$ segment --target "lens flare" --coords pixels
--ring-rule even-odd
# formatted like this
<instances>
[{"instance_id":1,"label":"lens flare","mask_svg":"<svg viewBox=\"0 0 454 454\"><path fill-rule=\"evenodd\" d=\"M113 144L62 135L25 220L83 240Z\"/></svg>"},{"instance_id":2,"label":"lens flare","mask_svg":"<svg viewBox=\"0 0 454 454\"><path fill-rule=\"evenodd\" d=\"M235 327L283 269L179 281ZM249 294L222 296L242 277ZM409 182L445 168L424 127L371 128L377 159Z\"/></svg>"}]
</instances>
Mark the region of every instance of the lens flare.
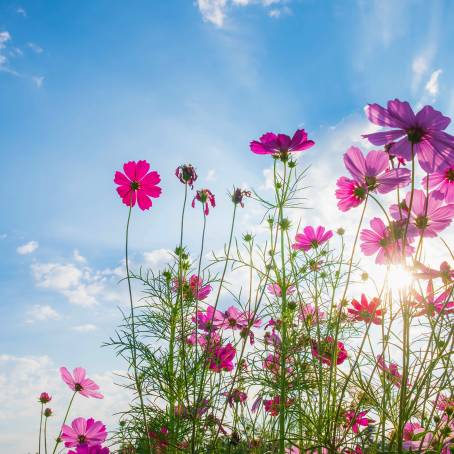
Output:
<instances>
[{"instance_id":1,"label":"lens flare","mask_svg":"<svg viewBox=\"0 0 454 454\"><path fill-rule=\"evenodd\" d=\"M401 266L397 266L395 267L391 267L389 271L388 278L388 284L390 289L397 292L404 292L408 290L411 286L413 281L413 276L409 270Z\"/></svg>"}]
</instances>

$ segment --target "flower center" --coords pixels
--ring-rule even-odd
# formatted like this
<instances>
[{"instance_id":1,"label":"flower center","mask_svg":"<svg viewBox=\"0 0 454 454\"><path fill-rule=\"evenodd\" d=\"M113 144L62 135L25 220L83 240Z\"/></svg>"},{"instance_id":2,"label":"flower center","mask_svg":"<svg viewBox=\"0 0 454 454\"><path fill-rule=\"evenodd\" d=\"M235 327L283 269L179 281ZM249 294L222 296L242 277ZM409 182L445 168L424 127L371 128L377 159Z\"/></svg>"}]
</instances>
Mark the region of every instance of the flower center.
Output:
<instances>
[{"instance_id":1,"label":"flower center","mask_svg":"<svg viewBox=\"0 0 454 454\"><path fill-rule=\"evenodd\" d=\"M366 193L366 189L362 187L355 187L353 191L353 195L357 198L361 200L364 200Z\"/></svg>"},{"instance_id":2,"label":"flower center","mask_svg":"<svg viewBox=\"0 0 454 454\"><path fill-rule=\"evenodd\" d=\"M454 168L450 168L446 173L446 180L450 183L454 183Z\"/></svg>"},{"instance_id":3,"label":"flower center","mask_svg":"<svg viewBox=\"0 0 454 454\"><path fill-rule=\"evenodd\" d=\"M139 186L139 182L133 181L131 184L131 189L134 190L138 190L140 185Z\"/></svg>"},{"instance_id":4,"label":"flower center","mask_svg":"<svg viewBox=\"0 0 454 454\"><path fill-rule=\"evenodd\" d=\"M415 222L416 226L420 229L424 229L428 226L429 220L427 216L418 216L415 220Z\"/></svg>"},{"instance_id":5,"label":"flower center","mask_svg":"<svg viewBox=\"0 0 454 454\"><path fill-rule=\"evenodd\" d=\"M314 248L314 249L318 247L319 245L318 241L316 240L312 240L311 243L312 248Z\"/></svg>"},{"instance_id":6,"label":"flower center","mask_svg":"<svg viewBox=\"0 0 454 454\"><path fill-rule=\"evenodd\" d=\"M79 392L83 390L83 386L81 384L77 383L75 385L75 391Z\"/></svg>"},{"instance_id":7,"label":"flower center","mask_svg":"<svg viewBox=\"0 0 454 454\"><path fill-rule=\"evenodd\" d=\"M374 190L377 186L377 181L376 177L372 176L366 176L365 179L367 185L369 190Z\"/></svg>"},{"instance_id":8,"label":"flower center","mask_svg":"<svg viewBox=\"0 0 454 454\"><path fill-rule=\"evenodd\" d=\"M78 436L79 444L83 444L86 442L86 438L85 435L80 435Z\"/></svg>"},{"instance_id":9,"label":"flower center","mask_svg":"<svg viewBox=\"0 0 454 454\"><path fill-rule=\"evenodd\" d=\"M418 127L412 127L407 130L407 137L410 142L414 144L419 143L423 137L424 135L424 131L422 128Z\"/></svg>"}]
</instances>

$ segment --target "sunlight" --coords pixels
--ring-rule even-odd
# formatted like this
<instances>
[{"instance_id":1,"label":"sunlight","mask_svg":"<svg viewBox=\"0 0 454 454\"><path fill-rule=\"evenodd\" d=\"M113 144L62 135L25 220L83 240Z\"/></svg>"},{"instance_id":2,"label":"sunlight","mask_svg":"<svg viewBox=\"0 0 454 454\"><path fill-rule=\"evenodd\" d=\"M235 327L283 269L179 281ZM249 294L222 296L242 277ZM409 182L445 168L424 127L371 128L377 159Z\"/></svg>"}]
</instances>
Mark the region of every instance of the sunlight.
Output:
<instances>
[{"instance_id":1,"label":"sunlight","mask_svg":"<svg viewBox=\"0 0 454 454\"><path fill-rule=\"evenodd\" d=\"M403 292L407 290L411 285L413 281L413 275L405 267L401 266L390 267L388 278L388 284L390 289L397 292Z\"/></svg>"}]
</instances>

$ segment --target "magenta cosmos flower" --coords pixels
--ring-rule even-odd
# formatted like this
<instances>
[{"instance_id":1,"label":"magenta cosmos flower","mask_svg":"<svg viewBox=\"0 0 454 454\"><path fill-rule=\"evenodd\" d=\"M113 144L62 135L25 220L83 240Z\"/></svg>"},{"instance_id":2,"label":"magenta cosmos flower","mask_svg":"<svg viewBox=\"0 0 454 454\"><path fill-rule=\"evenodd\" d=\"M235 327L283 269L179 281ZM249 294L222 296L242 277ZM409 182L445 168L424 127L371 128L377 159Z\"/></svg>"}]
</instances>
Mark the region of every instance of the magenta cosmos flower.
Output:
<instances>
[{"instance_id":1,"label":"magenta cosmos flower","mask_svg":"<svg viewBox=\"0 0 454 454\"><path fill-rule=\"evenodd\" d=\"M269 293L278 297L282 297L282 290L279 284L276 283L267 285L267 289ZM295 286L293 285L288 285L286 288L286 294L287 296L292 295L295 291Z\"/></svg>"},{"instance_id":2,"label":"magenta cosmos flower","mask_svg":"<svg viewBox=\"0 0 454 454\"><path fill-rule=\"evenodd\" d=\"M192 321L197 324L199 329L209 332L217 330L223 327L225 322L225 318L223 313L210 305L207 305L206 312L201 311L197 311L197 315L192 317Z\"/></svg>"},{"instance_id":3,"label":"magenta cosmos flower","mask_svg":"<svg viewBox=\"0 0 454 454\"><path fill-rule=\"evenodd\" d=\"M367 257L377 253L375 263L380 264L399 263L402 259L402 240L400 239L401 229L387 227L380 218L374 218L369 222L372 230L366 229L362 229L360 236L362 242L360 246L362 251ZM414 248L408 244L412 240L411 229L407 233L407 240L405 248L405 252L407 256L413 252Z\"/></svg>"},{"instance_id":4,"label":"magenta cosmos flower","mask_svg":"<svg viewBox=\"0 0 454 454\"><path fill-rule=\"evenodd\" d=\"M313 339L311 348L313 356L320 360L324 364L331 365L334 360L338 366L339 365L342 364L348 356L347 352L342 342L337 342L336 346L334 340L331 336L327 336L327 337L319 342L314 341Z\"/></svg>"},{"instance_id":5,"label":"magenta cosmos flower","mask_svg":"<svg viewBox=\"0 0 454 454\"><path fill-rule=\"evenodd\" d=\"M403 187L409 185L411 178L411 174L410 170L403 168L389 169L389 155L384 151L374 150L369 152L365 157L360 149L356 147L350 147L344 155L344 163L354 180L362 187L366 187L368 191L376 191L383 194L387 193L398 187Z\"/></svg>"},{"instance_id":6,"label":"magenta cosmos flower","mask_svg":"<svg viewBox=\"0 0 454 454\"><path fill-rule=\"evenodd\" d=\"M66 367L60 367L60 373L61 377L65 383L69 386L69 388L85 397L91 397L101 399L104 397L102 394L98 393L99 387L93 380L86 378L86 371L84 368L78 367L73 370L73 374L72 376Z\"/></svg>"},{"instance_id":7,"label":"magenta cosmos flower","mask_svg":"<svg viewBox=\"0 0 454 454\"><path fill-rule=\"evenodd\" d=\"M247 328L251 326L256 327L260 327L262 320L254 318L254 313L240 311L235 307L231 305L224 313L224 328L229 328L235 330L241 330Z\"/></svg>"},{"instance_id":8,"label":"magenta cosmos flower","mask_svg":"<svg viewBox=\"0 0 454 454\"><path fill-rule=\"evenodd\" d=\"M192 275L189 279L188 283L185 279L183 282L183 297L188 300L197 300L201 301L207 298L210 293L211 293L212 289L211 284L203 285L203 281L200 277L196 275ZM175 291L178 291L179 286L178 279L175 278L173 287Z\"/></svg>"},{"instance_id":9,"label":"magenta cosmos flower","mask_svg":"<svg viewBox=\"0 0 454 454\"><path fill-rule=\"evenodd\" d=\"M64 441L66 447L75 447L79 445L85 445L89 447L93 446L100 445L106 440L107 434L105 425L100 421L96 421L92 418L86 419L79 417L72 421L71 426L63 425L60 438Z\"/></svg>"},{"instance_id":10,"label":"magenta cosmos flower","mask_svg":"<svg viewBox=\"0 0 454 454\"><path fill-rule=\"evenodd\" d=\"M444 199L446 203L454 203L454 163L450 163L446 169L441 171L432 173L423 179L422 184L423 187L426 187L428 177L428 187L440 191L444 195Z\"/></svg>"},{"instance_id":11,"label":"magenta cosmos flower","mask_svg":"<svg viewBox=\"0 0 454 454\"><path fill-rule=\"evenodd\" d=\"M429 193L428 198L423 190L416 189L413 193L413 198L411 206L411 222L418 234L427 237L436 237L439 233L450 225L454 214L454 203L444 205L444 197L441 192L436 190ZM408 210L411 200L411 193L407 193L404 203L401 206L399 211L399 205L392 205L389 210L394 219L407 218L408 216Z\"/></svg>"},{"instance_id":12,"label":"magenta cosmos flower","mask_svg":"<svg viewBox=\"0 0 454 454\"><path fill-rule=\"evenodd\" d=\"M307 252L311 249L315 249L325 243L333 236L333 232L330 230L325 231L325 227L319 226L315 229L311 226L306 226L303 231L305 233L296 234L295 239L296 243L292 244L292 248L296 250L303 250Z\"/></svg>"},{"instance_id":13,"label":"magenta cosmos flower","mask_svg":"<svg viewBox=\"0 0 454 454\"><path fill-rule=\"evenodd\" d=\"M311 147L315 144L313 140L308 140L308 136L304 129L299 129L294 134L292 138L284 134L277 134L269 132L262 135L258 141L255 140L250 143L250 148L253 153L262 155L267 154L275 155L281 157L286 157L289 153L293 153L305 150Z\"/></svg>"},{"instance_id":14,"label":"magenta cosmos flower","mask_svg":"<svg viewBox=\"0 0 454 454\"><path fill-rule=\"evenodd\" d=\"M382 320L381 318L382 312L379 308L380 304L379 298L373 298L369 303L364 293L361 296L361 302L359 302L354 298L351 303L354 308L348 308L348 313L352 315L354 320L359 321L363 321L367 323L373 323L379 325L381 324Z\"/></svg>"},{"instance_id":15,"label":"magenta cosmos flower","mask_svg":"<svg viewBox=\"0 0 454 454\"><path fill-rule=\"evenodd\" d=\"M137 200L140 209L147 210L152 206L151 198L158 198L161 194L161 189L158 185L161 180L159 174L155 171L149 172L150 164L144 160L131 161L123 165L124 173L117 171L115 174L114 181L118 186L117 191L122 199L123 203L130 207L134 206Z\"/></svg>"},{"instance_id":16,"label":"magenta cosmos flower","mask_svg":"<svg viewBox=\"0 0 454 454\"><path fill-rule=\"evenodd\" d=\"M192 203L192 207L195 208L195 204L196 200L203 204L204 210L204 214L207 215L209 214L209 205L214 208L216 205L215 201L215 197L210 190L206 189L196 190L196 195L193 199Z\"/></svg>"},{"instance_id":17,"label":"magenta cosmos flower","mask_svg":"<svg viewBox=\"0 0 454 454\"><path fill-rule=\"evenodd\" d=\"M454 301L449 300L452 294L452 290L446 290L436 297L435 296L432 280L430 280L427 285L426 295L424 296L415 291L413 294L415 301L413 305L418 311L415 316L426 315L430 317L434 317L438 314L445 315L454 313Z\"/></svg>"},{"instance_id":18,"label":"magenta cosmos flower","mask_svg":"<svg viewBox=\"0 0 454 454\"><path fill-rule=\"evenodd\" d=\"M75 451L72 450L68 451L68 454L110 454L110 450L106 447L103 447L100 445L89 446L85 444L83 445L79 445L77 446Z\"/></svg>"},{"instance_id":19,"label":"magenta cosmos flower","mask_svg":"<svg viewBox=\"0 0 454 454\"><path fill-rule=\"evenodd\" d=\"M418 422L413 423L409 422L405 424L403 430L403 449L418 452L424 451L430 446L433 436L433 434L429 432L423 435L426 431Z\"/></svg>"},{"instance_id":20,"label":"magenta cosmos flower","mask_svg":"<svg viewBox=\"0 0 454 454\"><path fill-rule=\"evenodd\" d=\"M388 366L385 362L383 355L377 355L377 367L382 371L385 378L392 383L399 387L401 386L402 377L398 370L398 366L395 362L390 362Z\"/></svg>"},{"instance_id":21,"label":"magenta cosmos flower","mask_svg":"<svg viewBox=\"0 0 454 454\"><path fill-rule=\"evenodd\" d=\"M265 411L269 413L272 416L276 416L279 414L280 408L280 396L276 396L269 400L264 400L263 403ZM293 403L293 399L289 399L284 403L284 408L286 408L290 407Z\"/></svg>"},{"instance_id":22,"label":"magenta cosmos flower","mask_svg":"<svg viewBox=\"0 0 454 454\"><path fill-rule=\"evenodd\" d=\"M229 343L224 346L215 346L209 354L209 369L216 372L227 371L233 371L233 360L236 354L236 349Z\"/></svg>"},{"instance_id":23,"label":"magenta cosmos flower","mask_svg":"<svg viewBox=\"0 0 454 454\"><path fill-rule=\"evenodd\" d=\"M375 421L371 419L364 416L369 412L367 411L357 412L354 410L349 410L345 413L346 423L346 427L351 427L354 433L357 434L359 431L360 426L366 427Z\"/></svg>"},{"instance_id":24,"label":"magenta cosmos flower","mask_svg":"<svg viewBox=\"0 0 454 454\"><path fill-rule=\"evenodd\" d=\"M384 145L394 142L392 146L392 154L411 161L411 150L412 146L422 168L429 173L442 170L448 162L454 162L454 137L444 131L450 123L450 119L430 106L425 106L415 115L409 103L395 99L388 102L387 109L377 104L369 104L366 108L366 114L371 122L380 126L395 128L384 132L379 132L362 135L375 145Z\"/></svg>"},{"instance_id":25,"label":"magenta cosmos flower","mask_svg":"<svg viewBox=\"0 0 454 454\"><path fill-rule=\"evenodd\" d=\"M354 180L346 177L341 177L336 181L337 188L335 192L335 197L339 200L337 204L338 208L342 211L345 212L352 208L359 206L365 199L367 192L367 188L365 185L361 184Z\"/></svg>"}]
</instances>

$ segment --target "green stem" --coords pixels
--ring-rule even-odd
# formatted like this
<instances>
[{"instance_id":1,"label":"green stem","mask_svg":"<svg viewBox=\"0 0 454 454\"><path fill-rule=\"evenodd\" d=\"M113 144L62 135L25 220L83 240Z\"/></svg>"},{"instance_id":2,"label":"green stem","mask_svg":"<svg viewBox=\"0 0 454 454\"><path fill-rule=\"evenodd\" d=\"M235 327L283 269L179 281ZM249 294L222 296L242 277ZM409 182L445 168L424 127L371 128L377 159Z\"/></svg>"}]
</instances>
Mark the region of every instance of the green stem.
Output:
<instances>
[{"instance_id":1,"label":"green stem","mask_svg":"<svg viewBox=\"0 0 454 454\"><path fill-rule=\"evenodd\" d=\"M43 411L44 404L42 402L41 405L40 419L39 434L39 449L38 453L41 454L41 441L42 429Z\"/></svg>"},{"instance_id":2,"label":"green stem","mask_svg":"<svg viewBox=\"0 0 454 454\"><path fill-rule=\"evenodd\" d=\"M77 391L74 391L74 392L69 403L67 410L64 417L63 422L61 426L62 427L65 425L69 412L76 394L77 394ZM62 429L61 428L55 444L52 454L55 454L56 451L59 443L61 442L60 438L62 431Z\"/></svg>"}]
</instances>

